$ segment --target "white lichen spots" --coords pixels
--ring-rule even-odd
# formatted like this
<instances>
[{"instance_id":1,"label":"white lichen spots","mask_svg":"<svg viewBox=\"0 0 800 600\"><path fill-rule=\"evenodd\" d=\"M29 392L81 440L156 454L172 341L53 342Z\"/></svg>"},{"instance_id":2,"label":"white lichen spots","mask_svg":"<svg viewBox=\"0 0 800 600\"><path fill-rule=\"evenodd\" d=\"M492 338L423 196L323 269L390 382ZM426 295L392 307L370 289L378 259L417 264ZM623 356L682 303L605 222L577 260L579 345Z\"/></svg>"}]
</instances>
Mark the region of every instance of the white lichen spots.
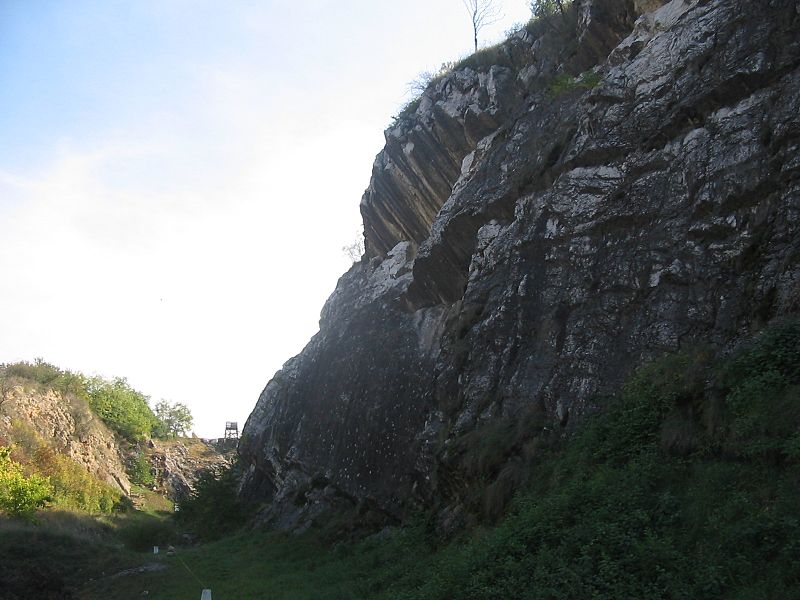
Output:
<instances>
[{"instance_id":1,"label":"white lichen spots","mask_svg":"<svg viewBox=\"0 0 800 600\"><path fill-rule=\"evenodd\" d=\"M659 270L654 272L650 274L649 279L649 287L657 287L661 280L662 275L664 271L659 268Z\"/></svg>"},{"instance_id":2,"label":"white lichen spots","mask_svg":"<svg viewBox=\"0 0 800 600\"><path fill-rule=\"evenodd\" d=\"M546 227L544 237L550 239L557 237L559 223L558 219L554 218L550 218L547 220Z\"/></svg>"}]
</instances>

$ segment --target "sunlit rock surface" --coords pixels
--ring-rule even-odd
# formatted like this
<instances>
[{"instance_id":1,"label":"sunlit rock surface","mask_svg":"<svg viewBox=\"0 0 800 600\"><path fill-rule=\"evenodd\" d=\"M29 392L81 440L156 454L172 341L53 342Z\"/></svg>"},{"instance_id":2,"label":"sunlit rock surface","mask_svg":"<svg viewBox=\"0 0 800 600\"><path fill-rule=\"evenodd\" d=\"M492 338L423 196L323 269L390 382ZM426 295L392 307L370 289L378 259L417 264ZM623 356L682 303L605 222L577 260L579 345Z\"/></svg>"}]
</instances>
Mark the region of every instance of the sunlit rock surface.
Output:
<instances>
[{"instance_id":1,"label":"sunlit rock surface","mask_svg":"<svg viewBox=\"0 0 800 600\"><path fill-rule=\"evenodd\" d=\"M82 402L52 390L27 389L20 384L6 391L6 401L0 414L0 438L4 445L10 445L23 435L32 444L43 443L48 448L71 459L92 475L127 496L131 491L131 483L127 475L120 448L114 435Z\"/></svg>"},{"instance_id":2,"label":"sunlit rock surface","mask_svg":"<svg viewBox=\"0 0 800 600\"><path fill-rule=\"evenodd\" d=\"M554 50L543 37L520 31L495 53L495 64L463 68L432 84L417 107L389 129L361 207L365 225L367 256L342 277L322 313L319 334L268 383L244 429L239 451L249 468L242 489L246 496L268 502L264 520L285 528L305 527L330 508L352 507L400 520L418 505L458 506L460 492L446 460L449 440L492 420L539 411L549 426L569 429L646 358L701 341L725 348L772 319L800 311L800 4L795 0L673 0L669 3L616 0L583 1L578 10L579 43L570 49ZM577 76L595 65L597 85L552 85L555 72Z\"/></svg>"}]
</instances>

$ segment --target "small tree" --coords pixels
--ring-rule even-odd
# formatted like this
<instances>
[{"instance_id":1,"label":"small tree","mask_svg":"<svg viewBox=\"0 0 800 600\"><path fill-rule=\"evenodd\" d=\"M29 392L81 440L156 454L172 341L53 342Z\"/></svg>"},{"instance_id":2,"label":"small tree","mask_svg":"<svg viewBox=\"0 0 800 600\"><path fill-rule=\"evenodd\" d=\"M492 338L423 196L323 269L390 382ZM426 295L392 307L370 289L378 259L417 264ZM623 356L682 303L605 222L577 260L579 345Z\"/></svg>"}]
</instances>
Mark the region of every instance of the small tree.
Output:
<instances>
[{"instance_id":1,"label":"small tree","mask_svg":"<svg viewBox=\"0 0 800 600\"><path fill-rule=\"evenodd\" d=\"M177 515L179 521L193 528L206 540L217 539L244 525L248 519L249 509L242 501L237 492L242 475L242 466L235 457L232 465L213 467L200 472L194 484L194 489L190 496L179 503L180 509Z\"/></svg>"},{"instance_id":2,"label":"small tree","mask_svg":"<svg viewBox=\"0 0 800 600\"><path fill-rule=\"evenodd\" d=\"M49 478L34 474L26 476L23 471L22 465L11 459L11 447L0 447L0 511L16 517L32 520L36 510L45 506L51 499L53 491Z\"/></svg>"},{"instance_id":3,"label":"small tree","mask_svg":"<svg viewBox=\"0 0 800 600\"><path fill-rule=\"evenodd\" d=\"M476 53L478 49L478 34L483 28L500 20L503 16L499 6L496 0L461 0L470 15L473 31L474 49Z\"/></svg>"},{"instance_id":4,"label":"small tree","mask_svg":"<svg viewBox=\"0 0 800 600\"><path fill-rule=\"evenodd\" d=\"M162 399L155 407L155 414L157 418L163 426L161 429L165 430L166 434L176 437L192 428L193 422L193 418L190 410L184 403L176 403L172 404Z\"/></svg>"}]
</instances>

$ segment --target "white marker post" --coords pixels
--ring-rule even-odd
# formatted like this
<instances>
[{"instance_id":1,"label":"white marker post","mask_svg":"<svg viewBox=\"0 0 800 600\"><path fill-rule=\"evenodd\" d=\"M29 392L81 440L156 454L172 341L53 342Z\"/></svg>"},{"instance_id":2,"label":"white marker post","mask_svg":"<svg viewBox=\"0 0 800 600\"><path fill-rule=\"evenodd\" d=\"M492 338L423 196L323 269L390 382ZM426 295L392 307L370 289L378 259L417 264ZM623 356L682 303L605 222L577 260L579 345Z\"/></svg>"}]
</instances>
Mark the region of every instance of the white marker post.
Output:
<instances>
[{"instance_id":1,"label":"white marker post","mask_svg":"<svg viewBox=\"0 0 800 600\"><path fill-rule=\"evenodd\" d=\"M203 590L202 591L201 600L212 600L212 596L211 591L210 589L205 589Z\"/></svg>"},{"instance_id":2,"label":"white marker post","mask_svg":"<svg viewBox=\"0 0 800 600\"><path fill-rule=\"evenodd\" d=\"M155 555L159 554L159 546L154 546L153 549L153 554Z\"/></svg>"}]
</instances>

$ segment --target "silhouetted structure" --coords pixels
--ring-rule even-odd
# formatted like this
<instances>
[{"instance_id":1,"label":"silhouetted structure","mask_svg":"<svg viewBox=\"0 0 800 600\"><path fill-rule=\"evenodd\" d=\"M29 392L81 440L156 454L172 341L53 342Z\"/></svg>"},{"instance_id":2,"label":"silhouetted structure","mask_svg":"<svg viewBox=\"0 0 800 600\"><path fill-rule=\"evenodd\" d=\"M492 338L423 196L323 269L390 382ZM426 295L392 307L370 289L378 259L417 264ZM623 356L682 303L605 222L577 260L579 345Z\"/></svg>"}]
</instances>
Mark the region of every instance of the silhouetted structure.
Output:
<instances>
[{"instance_id":1,"label":"silhouetted structure","mask_svg":"<svg viewBox=\"0 0 800 600\"><path fill-rule=\"evenodd\" d=\"M238 426L238 422L226 422L225 432L224 439L239 439Z\"/></svg>"}]
</instances>

